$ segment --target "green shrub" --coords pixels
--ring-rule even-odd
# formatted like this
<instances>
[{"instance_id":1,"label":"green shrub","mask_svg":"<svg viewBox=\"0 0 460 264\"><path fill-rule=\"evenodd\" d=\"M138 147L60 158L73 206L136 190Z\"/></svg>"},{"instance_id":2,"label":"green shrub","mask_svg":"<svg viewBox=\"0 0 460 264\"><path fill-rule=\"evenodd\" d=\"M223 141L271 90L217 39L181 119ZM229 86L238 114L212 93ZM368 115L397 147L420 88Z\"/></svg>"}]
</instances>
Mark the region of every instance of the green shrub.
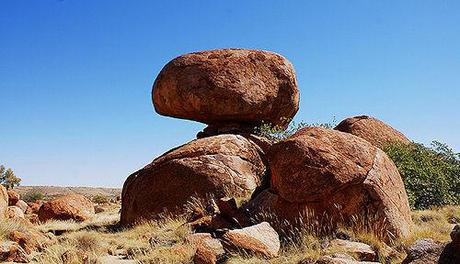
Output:
<instances>
[{"instance_id":1,"label":"green shrub","mask_svg":"<svg viewBox=\"0 0 460 264\"><path fill-rule=\"evenodd\" d=\"M288 138L289 137L294 134L301 129L307 127L320 127L332 129L335 127L336 123L335 116L330 123L307 123L303 121L298 123L291 121L286 129L279 126L274 126L268 123L262 123L262 125L256 128L255 133L260 136L264 137L274 142L278 142Z\"/></svg>"},{"instance_id":2,"label":"green shrub","mask_svg":"<svg viewBox=\"0 0 460 264\"><path fill-rule=\"evenodd\" d=\"M46 196L42 193L41 192L32 190L33 191L30 191L21 196L22 198L25 202L34 202L38 200L43 200L45 197Z\"/></svg>"},{"instance_id":3,"label":"green shrub","mask_svg":"<svg viewBox=\"0 0 460 264\"><path fill-rule=\"evenodd\" d=\"M460 155L455 153L445 144L433 140L431 147L427 147L421 144L409 144L395 143L385 146L384 150L395 163L404 181L408 195L411 208L416 209L426 209L435 206L452 205L456 205L460 204Z\"/></svg>"},{"instance_id":4,"label":"green shrub","mask_svg":"<svg viewBox=\"0 0 460 264\"><path fill-rule=\"evenodd\" d=\"M98 194L93 197L92 196L92 201L95 203L100 204L104 204L109 202L110 201L110 197L107 196L102 194Z\"/></svg>"}]
</instances>

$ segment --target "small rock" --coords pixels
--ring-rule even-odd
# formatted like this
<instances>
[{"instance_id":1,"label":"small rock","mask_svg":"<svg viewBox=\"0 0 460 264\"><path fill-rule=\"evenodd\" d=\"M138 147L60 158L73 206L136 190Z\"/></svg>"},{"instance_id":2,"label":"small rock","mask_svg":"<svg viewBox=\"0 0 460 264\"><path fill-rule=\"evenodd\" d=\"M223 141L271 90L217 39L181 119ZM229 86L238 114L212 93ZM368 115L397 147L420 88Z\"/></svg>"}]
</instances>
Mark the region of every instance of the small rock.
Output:
<instances>
[{"instance_id":1,"label":"small rock","mask_svg":"<svg viewBox=\"0 0 460 264\"><path fill-rule=\"evenodd\" d=\"M217 206L219 210L221 216L223 217L229 222L235 225L240 228L246 226L248 226L250 222L249 218L241 211L238 208L235 198L229 198L225 197L227 198L222 198L217 200Z\"/></svg>"},{"instance_id":2,"label":"small rock","mask_svg":"<svg viewBox=\"0 0 460 264\"><path fill-rule=\"evenodd\" d=\"M8 206L6 210L6 218L11 219L21 218L24 219L25 217L23 212L19 207L15 206Z\"/></svg>"},{"instance_id":3,"label":"small rock","mask_svg":"<svg viewBox=\"0 0 460 264\"><path fill-rule=\"evenodd\" d=\"M14 205L20 208L25 214L28 208L28 206L26 202L22 200L20 200Z\"/></svg>"},{"instance_id":4,"label":"small rock","mask_svg":"<svg viewBox=\"0 0 460 264\"><path fill-rule=\"evenodd\" d=\"M360 259L358 260L371 261L376 260L377 256L376 252L368 245L363 243L358 242L354 242L340 239L335 239L331 241L330 242L329 247L332 248L336 248L340 250L343 250L345 254L346 253L351 254L356 256Z\"/></svg>"},{"instance_id":5,"label":"small rock","mask_svg":"<svg viewBox=\"0 0 460 264\"><path fill-rule=\"evenodd\" d=\"M95 205L94 208L96 214L100 213L105 212L105 208L103 206L99 205Z\"/></svg>"},{"instance_id":6,"label":"small rock","mask_svg":"<svg viewBox=\"0 0 460 264\"><path fill-rule=\"evenodd\" d=\"M14 242L15 242L29 255L36 246L36 241L33 241L33 238L27 234L24 233L19 231L12 231L9 235L9 239Z\"/></svg>"},{"instance_id":7,"label":"small rock","mask_svg":"<svg viewBox=\"0 0 460 264\"><path fill-rule=\"evenodd\" d=\"M195 264L216 264L225 253L224 249L221 243L218 239L214 238L208 233L196 233L186 237L186 241L195 247L196 251L193 259Z\"/></svg>"},{"instance_id":8,"label":"small rock","mask_svg":"<svg viewBox=\"0 0 460 264\"><path fill-rule=\"evenodd\" d=\"M0 242L0 261L9 262L16 262L25 263L29 262L29 258L27 254L17 243L10 241Z\"/></svg>"},{"instance_id":9,"label":"small rock","mask_svg":"<svg viewBox=\"0 0 460 264\"><path fill-rule=\"evenodd\" d=\"M9 206L13 206L17 204L16 203L20 200L20 196L17 192L12 189L10 189L7 191L8 197L8 204Z\"/></svg>"},{"instance_id":10,"label":"small rock","mask_svg":"<svg viewBox=\"0 0 460 264\"><path fill-rule=\"evenodd\" d=\"M38 216L41 221L46 221L51 219L58 220L69 220L82 221L86 220L90 218L95 214L94 210L94 206L92 202L84 196L77 194L70 194L54 199L43 204L38 211Z\"/></svg>"},{"instance_id":11,"label":"small rock","mask_svg":"<svg viewBox=\"0 0 460 264\"><path fill-rule=\"evenodd\" d=\"M406 249L407 256L403 263L409 263L412 261L420 259L430 254L432 254L438 252L437 254L439 255L439 253L443 247L443 244L428 238L422 238L424 239L419 239L417 240L411 245Z\"/></svg>"},{"instance_id":12,"label":"small rock","mask_svg":"<svg viewBox=\"0 0 460 264\"><path fill-rule=\"evenodd\" d=\"M276 257L280 248L280 242L278 233L266 222L262 222L262 223L252 226L241 229L231 230L224 234L223 239L232 247L253 253L257 255L261 255L268 258Z\"/></svg>"}]
</instances>

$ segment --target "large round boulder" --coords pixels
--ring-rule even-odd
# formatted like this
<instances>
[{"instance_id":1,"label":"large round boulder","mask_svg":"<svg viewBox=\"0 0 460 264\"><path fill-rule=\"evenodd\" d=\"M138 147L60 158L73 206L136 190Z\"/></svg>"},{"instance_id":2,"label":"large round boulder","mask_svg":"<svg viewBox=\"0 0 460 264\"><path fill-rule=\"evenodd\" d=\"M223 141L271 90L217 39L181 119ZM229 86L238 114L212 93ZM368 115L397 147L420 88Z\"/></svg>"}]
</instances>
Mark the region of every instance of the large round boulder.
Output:
<instances>
[{"instance_id":1,"label":"large round boulder","mask_svg":"<svg viewBox=\"0 0 460 264\"><path fill-rule=\"evenodd\" d=\"M348 118L339 123L335 128L336 130L352 134L366 140L376 147L381 148L390 143L410 143L410 140L403 134L387 124L375 118L362 115L364 116L359 116Z\"/></svg>"},{"instance_id":2,"label":"large round boulder","mask_svg":"<svg viewBox=\"0 0 460 264\"><path fill-rule=\"evenodd\" d=\"M266 171L261 148L251 141L242 136L226 134L198 139L170 151L164 154L142 169L129 176L123 187L122 198L121 223L126 226L143 220L158 218L163 212L176 213L183 212L183 206L191 197L204 198L208 193L218 198L228 195L245 198L249 198L255 189L262 184Z\"/></svg>"},{"instance_id":3,"label":"large round boulder","mask_svg":"<svg viewBox=\"0 0 460 264\"><path fill-rule=\"evenodd\" d=\"M152 98L155 109L159 114L174 117L194 120L208 124L218 125L229 122L257 125L263 121L274 125L285 126L298 110L299 96L295 74L292 64L285 58L275 53L261 50L230 49L215 50L191 53L180 56L169 62L161 71L154 83L152 91Z\"/></svg>"},{"instance_id":4,"label":"large round boulder","mask_svg":"<svg viewBox=\"0 0 460 264\"><path fill-rule=\"evenodd\" d=\"M38 211L39 220L43 222L49 220L67 220L84 221L94 216L95 215L94 206L92 202L87 198L82 195L76 194L69 194L52 200L44 203Z\"/></svg>"},{"instance_id":5,"label":"large round boulder","mask_svg":"<svg viewBox=\"0 0 460 264\"><path fill-rule=\"evenodd\" d=\"M319 128L306 128L301 130L288 139L273 145L268 152L269 165L272 174L270 190L266 190L253 200L250 207L252 211L260 212L271 209L279 218L294 222L303 217L312 216L317 216L330 223L337 223L353 219L364 219L368 225L378 230L385 230L381 237L390 238L404 236L408 234L411 222L410 211L406 192L401 178L394 163L390 160L384 152L362 139L353 135L329 129Z\"/></svg>"}]
</instances>

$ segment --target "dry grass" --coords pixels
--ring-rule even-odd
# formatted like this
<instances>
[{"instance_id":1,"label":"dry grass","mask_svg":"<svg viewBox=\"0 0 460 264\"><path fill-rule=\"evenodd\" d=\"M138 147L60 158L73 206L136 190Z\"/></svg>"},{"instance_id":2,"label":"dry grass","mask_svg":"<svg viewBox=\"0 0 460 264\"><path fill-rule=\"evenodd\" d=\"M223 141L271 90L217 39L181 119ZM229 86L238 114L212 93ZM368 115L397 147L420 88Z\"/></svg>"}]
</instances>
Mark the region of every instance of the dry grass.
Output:
<instances>
[{"instance_id":1,"label":"dry grass","mask_svg":"<svg viewBox=\"0 0 460 264\"><path fill-rule=\"evenodd\" d=\"M189 229L184 223L186 222L184 218L165 218L161 220L146 222L131 228L121 229L115 227L119 219L118 209L108 211L98 214L93 219L80 223L69 221L50 221L36 226L40 231L45 232L60 230L66 230L63 234L59 236L59 242L47 248L40 256L34 260L38 263L83 263L86 261L90 263L96 263L98 258L122 250L127 258L133 259L143 263L185 263L190 262L194 252L190 246L184 243L186 236L192 232Z\"/></svg>"},{"instance_id":2,"label":"dry grass","mask_svg":"<svg viewBox=\"0 0 460 264\"><path fill-rule=\"evenodd\" d=\"M412 215L414 226L411 233L409 237L402 241L403 244L407 245L411 244L418 239L423 238L432 238L433 240L443 242L450 241L450 233L455 223L460 223L460 206L447 206L440 208L434 208L430 210L426 210L414 211Z\"/></svg>"},{"instance_id":3,"label":"dry grass","mask_svg":"<svg viewBox=\"0 0 460 264\"><path fill-rule=\"evenodd\" d=\"M193 248L185 242L185 237L192 232L185 224L186 220L185 216L173 218L167 217L157 221L145 222L134 227L123 229L115 228L119 218L119 207L113 207L89 220L81 223L70 221L51 221L37 225L37 229L45 233L50 231L65 230L63 234L57 237L59 242L50 246L33 260L37 263L96 263L99 257L122 252L125 257L141 263L193 263L192 259L194 252ZM365 222L354 220L354 227L340 227L339 231L350 236L352 240L368 244L378 253L380 262L393 263L400 263L404 256L404 248L420 238L432 238L439 241L447 241L454 222L460 220L460 206L449 206L441 208L413 212L414 226L410 236L403 240L393 241L391 248L378 238L380 234L371 231ZM230 255L227 263L312 263L322 256L341 251L337 249L324 246L324 242L334 237L332 229L326 226L318 226L318 222L304 220L302 229L292 227L282 235L282 246L279 257L268 260L242 253ZM5 220L0 222L0 237L3 241L8 238L8 234L14 230L28 230L24 225L12 220ZM192 206L196 210L206 212L206 208L197 203ZM284 223L287 227L290 223Z\"/></svg>"}]
</instances>

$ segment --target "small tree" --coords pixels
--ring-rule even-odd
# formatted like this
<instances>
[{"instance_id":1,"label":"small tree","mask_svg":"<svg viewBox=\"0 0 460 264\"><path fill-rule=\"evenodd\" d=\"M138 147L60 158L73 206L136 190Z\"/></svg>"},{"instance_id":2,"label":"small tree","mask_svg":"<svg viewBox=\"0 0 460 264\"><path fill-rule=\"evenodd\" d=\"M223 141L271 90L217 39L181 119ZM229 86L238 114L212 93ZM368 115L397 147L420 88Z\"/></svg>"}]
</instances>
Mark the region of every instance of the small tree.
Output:
<instances>
[{"instance_id":1,"label":"small tree","mask_svg":"<svg viewBox=\"0 0 460 264\"><path fill-rule=\"evenodd\" d=\"M15 175L12 169L10 168L6 169L3 165L0 165L0 184L1 184L8 189L13 188L15 187L13 186L19 186L21 181L21 179Z\"/></svg>"}]
</instances>

